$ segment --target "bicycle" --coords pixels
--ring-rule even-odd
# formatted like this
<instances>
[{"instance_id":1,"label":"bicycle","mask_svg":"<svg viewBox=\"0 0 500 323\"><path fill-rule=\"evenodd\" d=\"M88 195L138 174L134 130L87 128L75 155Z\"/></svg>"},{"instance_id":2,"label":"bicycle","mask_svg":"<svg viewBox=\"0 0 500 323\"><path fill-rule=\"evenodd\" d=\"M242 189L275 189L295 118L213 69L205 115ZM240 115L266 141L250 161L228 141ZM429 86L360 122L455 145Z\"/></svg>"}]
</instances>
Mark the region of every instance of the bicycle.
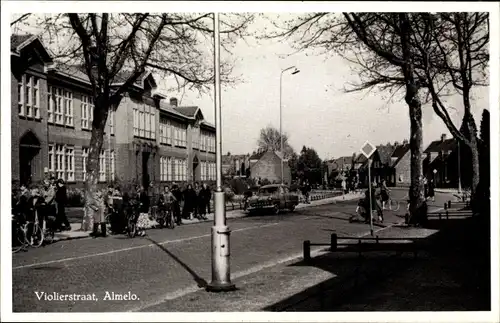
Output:
<instances>
[{"instance_id":1,"label":"bicycle","mask_svg":"<svg viewBox=\"0 0 500 323\"><path fill-rule=\"evenodd\" d=\"M126 213L127 213L127 234L130 238L134 238L137 234L137 220L140 214L139 211L139 205L130 205Z\"/></svg>"},{"instance_id":2,"label":"bicycle","mask_svg":"<svg viewBox=\"0 0 500 323\"><path fill-rule=\"evenodd\" d=\"M174 229L175 225L175 222L173 216L172 206L170 205L160 205L157 210L156 213L156 220L161 228L166 227L170 229Z\"/></svg>"},{"instance_id":3,"label":"bicycle","mask_svg":"<svg viewBox=\"0 0 500 323\"><path fill-rule=\"evenodd\" d=\"M28 241L26 237L26 232L23 227L26 224L22 224L14 217L16 216L12 216L12 253L16 253L22 250L26 250L29 245Z\"/></svg>"}]
</instances>

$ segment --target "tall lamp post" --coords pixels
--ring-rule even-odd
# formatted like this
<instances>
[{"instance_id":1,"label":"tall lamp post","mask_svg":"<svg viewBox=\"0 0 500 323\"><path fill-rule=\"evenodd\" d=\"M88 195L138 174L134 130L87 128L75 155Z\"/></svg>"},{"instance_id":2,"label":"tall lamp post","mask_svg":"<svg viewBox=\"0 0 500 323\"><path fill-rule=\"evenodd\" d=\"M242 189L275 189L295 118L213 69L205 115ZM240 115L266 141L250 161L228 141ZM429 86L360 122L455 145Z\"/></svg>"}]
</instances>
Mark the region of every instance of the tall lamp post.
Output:
<instances>
[{"instance_id":1,"label":"tall lamp post","mask_svg":"<svg viewBox=\"0 0 500 323\"><path fill-rule=\"evenodd\" d=\"M214 225L211 232L212 240L212 280L205 289L211 292L231 291L236 289L234 284L230 281L230 253L229 242L230 230L226 224L225 201L224 191L222 189L222 140L221 95L220 72L220 44L219 21L219 14L214 12L214 68L215 72L214 93L215 122L216 130L216 190L214 193L215 210L214 211Z\"/></svg>"},{"instance_id":2,"label":"tall lamp post","mask_svg":"<svg viewBox=\"0 0 500 323\"><path fill-rule=\"evenodd\" d=\"M283 184L284 178L283 160L284 156L283 146L282 127L282 83L283 73L289 70L294 69L294 71L290 74L294 75L300 72L295 66L292 66L282 70L280 76L280 140L281 160L281 184Z\"/></svg>"},{"instance_id":3,"label":"tall lamp post","mask_svg":"<svg viewBox=\"0 0 500 323\"><path fill-rule=\"evenodd\" d=\"M457 145L458 151L457 150L458 154L458 193L460 194L462 190L461 183L461 174L460 153L460 142L458 139L457 141L458 147Z\"/></svg>"}]
</instances>

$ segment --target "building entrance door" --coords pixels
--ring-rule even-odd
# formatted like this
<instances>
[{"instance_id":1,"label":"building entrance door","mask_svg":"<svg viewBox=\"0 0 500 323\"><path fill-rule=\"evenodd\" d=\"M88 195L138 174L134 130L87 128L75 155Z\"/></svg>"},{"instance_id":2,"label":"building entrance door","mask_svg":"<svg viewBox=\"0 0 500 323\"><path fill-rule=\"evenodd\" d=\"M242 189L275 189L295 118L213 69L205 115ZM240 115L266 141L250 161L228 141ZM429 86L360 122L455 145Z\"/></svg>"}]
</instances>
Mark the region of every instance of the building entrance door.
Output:
<instances>
[{"instance_id":1,"label":"building entrance door","mask_svg":"<svg viewBox=\"0 0 500 323\"><path fill-rule=\"evenodd\" d=\"M198 180L196 173L197 168L199 164L199 161L197 156L194 156L192 166L192 178L193 182L194 182Z\"/></svg>"},{"instance_id":2,"label":"building entrance door","mask_svg":"<svg viewBox=\"0 0 500 323\"><path fill-rule=\"evenodd\" d=\"M148 164L150 156L150 153L148 152L143 152L142 155L142 185L146 190L149 186L150 180L150 176L148 170L149 169Z\"/></svg>"},{"instance_id":3,"label":"building entrance door","mask_svg":"<svg viewBox=\"0 0 500 323\"><path fill-rule=\"evenodd\" d=\"M33 182L38 176L37 172L41 166L39 165L40 159L39 153L41 148L40 143L34 134L30 131L24 135L21 139L20 144L19 156L20 184L29 184Z\"/></svg>"}]
</instances>

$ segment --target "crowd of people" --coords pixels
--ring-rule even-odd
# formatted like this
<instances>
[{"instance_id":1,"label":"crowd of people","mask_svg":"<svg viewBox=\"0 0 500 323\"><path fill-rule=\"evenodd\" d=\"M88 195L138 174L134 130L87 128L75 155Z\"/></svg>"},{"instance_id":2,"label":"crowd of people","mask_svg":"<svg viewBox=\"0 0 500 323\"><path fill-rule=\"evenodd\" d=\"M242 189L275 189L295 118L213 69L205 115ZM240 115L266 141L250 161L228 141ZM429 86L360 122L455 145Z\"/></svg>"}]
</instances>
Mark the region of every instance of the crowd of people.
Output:
<instances>
[{"instance_id":1,"label":"crowd of people","mask_svg":"<svg viewBox=\"0 0 500 323\"><path fill-rule=\"evenodd\" d=\"M65 212L67 201L67 192L64 180L52 178L43 181L42 185L34 185L30 187L26 185L21 185L19 189L12 191L12 211L13 219L19 223L34 222L37 216L39 224L49 223L52 230L57 231L72 230Z\"/></svg>"},{"instance_id":2,"label":"crowd of people","mask_svg":"<svg viewBox=\"0 0 500 323\"><path fill-rule=\"evenodd\" d=\"M195 218L200 219L207 219L207 216L210 212L210 202L212 194L210 189L206 183L200 184L195 182L194 187L189 183L183 191L177 184L164 186L163 191L157 192L153 182L147 188L140 185L135 186L132 190L126 191L122 193L119 187L109 186L107 190L103 191L98 191L94 200L88 203L90 215L93 219L93 226L91 235L95 237L100 236L106 236L106 223L109 222L111 226L111 232L115 234L123 233L126 229L127 222L129 217L133 217L136 224L138 235L144 236L154 212L158 217L159 211L167 211L172 212L174 221L177 225L181 225L184 218L186 220ZM108 220L105 219L106 214L110 214ZM157 211L153 212L154 207ZM101 233L98 232L100 227Z\"/></svg>"}]
</instances>

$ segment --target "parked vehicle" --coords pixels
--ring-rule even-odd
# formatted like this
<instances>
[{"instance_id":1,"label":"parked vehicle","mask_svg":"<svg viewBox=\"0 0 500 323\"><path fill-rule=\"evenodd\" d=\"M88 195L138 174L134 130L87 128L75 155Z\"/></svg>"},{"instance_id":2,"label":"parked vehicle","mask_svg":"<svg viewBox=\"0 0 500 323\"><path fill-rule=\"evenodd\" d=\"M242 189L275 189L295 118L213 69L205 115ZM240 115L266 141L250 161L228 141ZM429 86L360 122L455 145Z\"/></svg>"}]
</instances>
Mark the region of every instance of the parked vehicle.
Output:
<instances>
[{"instance_id":1,"label":"parked vehicle","mask_svg":"<svg viewBox=\"0 0 500 323\"><path fill-rule=\"evenodd\" d=\"M283 184L273 184L260 187L256 195L248 199L248 205L247 210L250 212L269 210L276 214L278 214L282 210L286 210L293 211L299 203L299 197L297 194L290 192L289 187Z\"/></svg>"}]
</instances>

